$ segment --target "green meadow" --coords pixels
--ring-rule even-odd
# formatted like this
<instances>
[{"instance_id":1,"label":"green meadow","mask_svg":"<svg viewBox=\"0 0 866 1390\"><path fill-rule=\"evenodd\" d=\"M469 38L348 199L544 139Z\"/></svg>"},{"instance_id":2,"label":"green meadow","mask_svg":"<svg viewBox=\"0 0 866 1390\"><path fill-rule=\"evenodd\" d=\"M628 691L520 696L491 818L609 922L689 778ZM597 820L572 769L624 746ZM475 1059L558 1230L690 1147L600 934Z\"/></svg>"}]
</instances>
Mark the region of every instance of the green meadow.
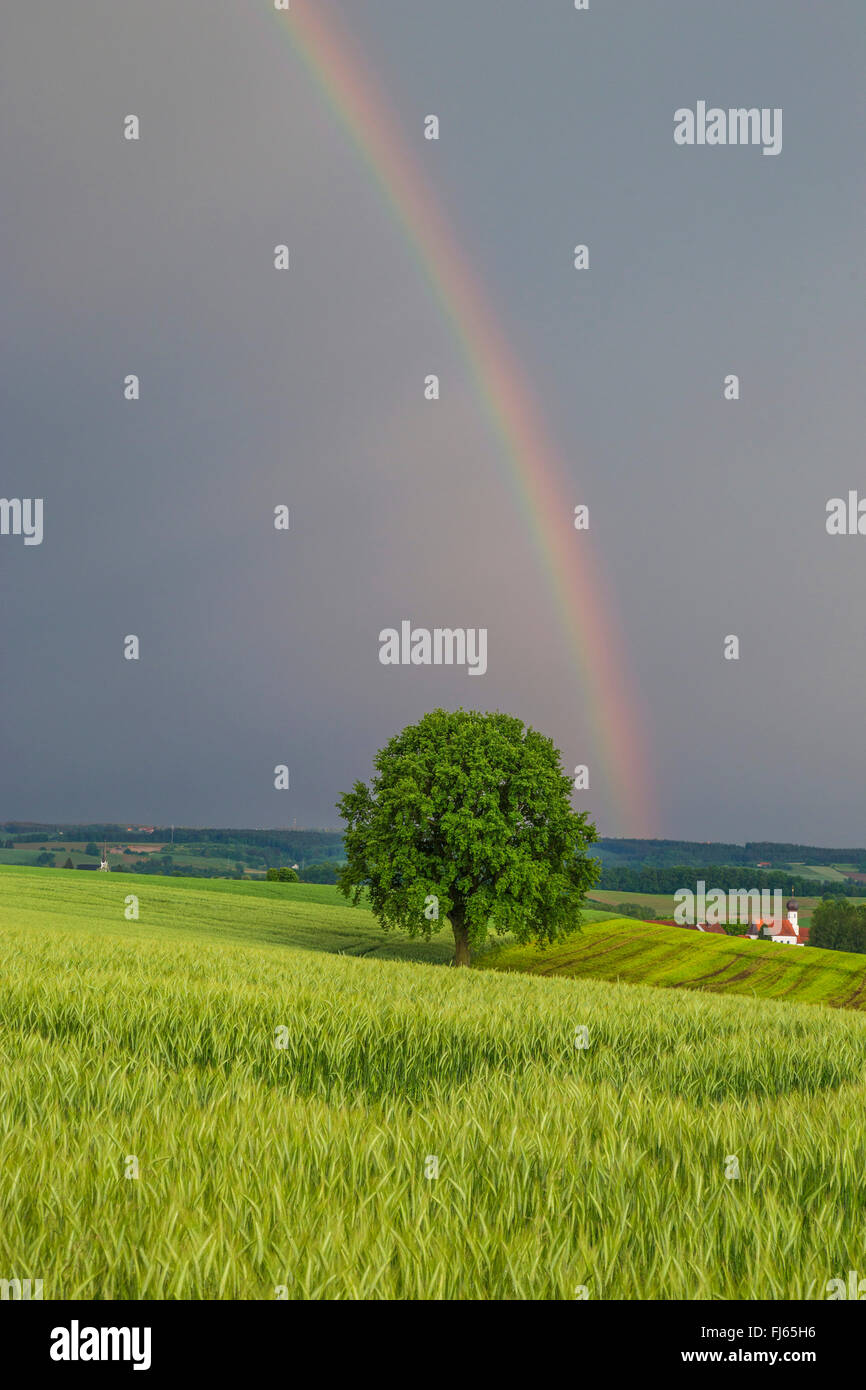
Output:
<instances>
[{"instance_id":1,"label":"green meadow","mask_svg":"<svg viewBox=\"0 0 866 1390\"><path fill-rule=\"evenodd\" d=\"M43 1278L46 1298L341 1298L574 1299L584 1288L590 1298L822 1298L829 1280L866 1267L862 1150L866 1125L866 1018L856 1009L709 993L706 981L675 989L597 978L487 969L515 948L485 957L479 970L446 970L447 940L429 945L384 937L365 908L351 909L331 889L310 886L150 878L11 868L0 870L0 1277ZM570 943L617 942L640 923L594 920ZM752 944L751 951L807 958L831 953ZM141 900L138 922L123 917L129 892ZM730 944L678 933L697 948Z\"/></svg>"},{"instance_id":2,"label":"green meadow","mask_svg":"<svg viewBox=\"0 0 866 1390\"><path fill-rule=\"evenodd\" d=\"M588 922L583 931L547 948L511 945L492 952L480 962L481 967L546 976L585 977L628 983L649 984L669 989L687 989L861 1010L866 1009L866 955L785 945L689 931L681 928L615 917L600 923Z\"/></svg>"},{"instance_id":3,"label":"green meadow","mask_svg":"<svg viewBox=\"0 0 866 1390\"><path fill-rule=\"evenodd\" d=\"M125 939L159 940L206 939L215 942L269 945L441 963L451 960L454 945L443 935L429 943L383 932L365 906L353 908L334 886L220 879L199 879L10 867L0 869L0 923L84 927L111 934L121 930ZM135 895L140 903L138 920L126 920L126 896Z\"/></svg>"}]
</instances>

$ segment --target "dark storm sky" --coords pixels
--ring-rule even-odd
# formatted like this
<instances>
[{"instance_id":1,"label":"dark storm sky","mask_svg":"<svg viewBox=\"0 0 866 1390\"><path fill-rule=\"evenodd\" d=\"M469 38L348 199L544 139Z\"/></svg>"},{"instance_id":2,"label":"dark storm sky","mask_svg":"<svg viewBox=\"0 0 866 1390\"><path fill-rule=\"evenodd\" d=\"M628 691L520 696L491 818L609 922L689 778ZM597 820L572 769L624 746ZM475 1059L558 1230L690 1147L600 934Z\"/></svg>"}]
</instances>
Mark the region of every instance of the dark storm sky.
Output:
<instances>
[{"instance_id":1,"label":"dark storm sky","mask_svg":"<svg viewBox=\"0 0 866 1390\"><path fill-rule=\"evenodd\" d=\"M604 833L863 844L866 537L827 536L826 500L866 486L863 458L865 10L861 0L597 1L582 15L566 0L319 0L347 28L423 167L572 472L562 507L590 500L593 538L627 655L632 698L647 732L654 823L638 824L594 757L585 697L573 676L547 581L456 338L370 172L268 2L56 0L6 8L0 23L3 496L44 498L43 545L0 535L2 687L0 818L251 825L337 825L334 803L391 734L436 704L508 709L554 736L568 766L586 760L595 774L583 800ZM489 672L380 666L377 633L406 617L420 624L488 628ZM783 153L674 146L673 111L697 104L783 108ZM592 267L582 281L570 264L575 242L589 243ZM435 408L421 399L428 370L448 384ZM273 506L292 507L291 534L273 531ZM292 270L272 270L273 245L290 243ZM142 401L123 402L125 373L141 375ZM420 138L429 111L443 120L438 145ZM120 138L125 114L142 118L140 143ZM741 376L741 401L721 400L727 372ZM274 764L290 766L290 791L273 790ZM740 662L721 657L727 633L741 637ZM141 637L141 660L122 659L127 633Z\"/></svg>"}]
</instances>

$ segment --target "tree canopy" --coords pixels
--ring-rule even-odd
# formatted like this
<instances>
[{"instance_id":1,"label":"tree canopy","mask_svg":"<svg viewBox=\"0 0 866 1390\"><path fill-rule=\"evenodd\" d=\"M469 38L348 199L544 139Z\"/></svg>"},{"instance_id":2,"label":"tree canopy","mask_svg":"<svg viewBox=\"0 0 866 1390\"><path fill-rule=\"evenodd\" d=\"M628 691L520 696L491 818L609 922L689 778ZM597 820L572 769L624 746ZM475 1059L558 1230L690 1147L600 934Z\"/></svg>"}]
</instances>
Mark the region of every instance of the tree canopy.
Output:
<instances>
[{"instance_id":1,"label":"tree canopy","mask_svg":"<svg viewBox=\"0 0 866 1390\"><path fill-rule=\"evenodd\" d=\"M866 952L866 907L853 904L844 898L826 898L817 905L813 913L810 931L810 944L815 947L861 953Z\"/></svg>"},{"instance_id":2,"label":"tree canopy","mask_svg":"<svg viewBox=\"0 0 866 1390\"><path fill-rule=\"evenodd\" d=\"M266 879L270 881L291 882L295 883L299 882L299 876L297 872L289 867L272 867L267 869L266 874ZM243 865L238 866L243 870Z\"/></svg>"},{"instance_id":3,"label":"tree canopy","mask_svg":"<svg viewBox=\"0 0 866 1390\"><path fill-rule=\"evenodd\" d=\"M436 709L390 740L374 759L375 774L369 786L359 781L337 804L347 824L345 839L347 862L339 878L340 890L357 901L364 889L381 925L428 937L449 920L455 939L455 965L469 965L471 950L480 946L490 931L513 934L518 941L549 942L578 926L583 895L598 878L598 865L585 851L599 837L587 814L572 810L572 783L551 740L506 714Z\"/></svg>"}]
</instances>

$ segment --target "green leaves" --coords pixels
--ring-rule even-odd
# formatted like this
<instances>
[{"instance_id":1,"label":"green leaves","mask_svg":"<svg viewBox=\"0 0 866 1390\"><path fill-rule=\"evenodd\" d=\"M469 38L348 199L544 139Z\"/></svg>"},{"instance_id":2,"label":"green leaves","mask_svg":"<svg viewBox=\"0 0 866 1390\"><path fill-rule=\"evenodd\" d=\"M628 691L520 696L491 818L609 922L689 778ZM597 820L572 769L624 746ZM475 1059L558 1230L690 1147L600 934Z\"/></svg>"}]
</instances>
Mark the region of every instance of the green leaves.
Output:
<instances>
[{"instance_id":1,"label":"green leaves","mask_svg":"<svg viewBox=\"0 0 866 1390\"><path fill-rule=\"evenodd\" d=\"M578 925L581 900L600 872L585 850L598 837L594 825L570 806L571 784L552 741L505 714L436 709L395 737L377 754L371 786L358 782L337 806L347 823L345 842L348 862L339 882L342 891L356 900L365 886L374 912L385 926L428 936L449 918L456 935L465 930L470 946L479 946L490 929L524 940L551 941ZM426 916L423 908L432 896L438 903L438 917Z\"/></svg>"},{"instance_id":2,"label":"green leaves","mask_svg":"<svg viewBox=\"0 0 866 1390\"><path fill-rule=\"evenodd\" d=\"M866 905L856 905L846 898L826 898L817 905L813 914L810 935L810 944L815 947L862 953L866 952Z\"/></svg>"}]
</instances>

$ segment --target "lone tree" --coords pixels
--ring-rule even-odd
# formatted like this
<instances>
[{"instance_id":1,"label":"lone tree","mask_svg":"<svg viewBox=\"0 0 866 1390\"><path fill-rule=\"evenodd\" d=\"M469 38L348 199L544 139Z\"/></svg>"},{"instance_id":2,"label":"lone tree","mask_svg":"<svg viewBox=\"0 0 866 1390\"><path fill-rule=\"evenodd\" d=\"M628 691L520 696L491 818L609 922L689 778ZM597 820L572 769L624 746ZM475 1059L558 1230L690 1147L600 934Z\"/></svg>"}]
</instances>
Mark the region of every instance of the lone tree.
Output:
<instances>
[{"instance_id":1,"label":"lone tree","mask_svg":"<svg viewBox=\"0 0 866 1390\"><path fill-rule=\"evenodd\" d=\"M366 888L373 911L385 929L395 928L428 938L448 919L455 937L455 966L469 965L471 951L483 943L489 930L512 934L520 941L550 942L577 926L584 893L599 878L599 866L585 851L599 836L585 813L575 813L570 804L571 784L552 741L505 714L437 709L402 731L377 754L371 786L358 781L337 805L348 826L345 838L347 861L338 881L341 891L356 902Z\"/></svg>"},{"instance_id":2,"label":"lone tree","mask_svg":"<svg viewBox=\"0 0 866 1390\"><path fill-rule=\"evenodd\" d=\"M266 879L269 881L294 882L299 882L299 875L294 869L287 867L273 867L266 870Z\"/></svg>"}]
</instances>

